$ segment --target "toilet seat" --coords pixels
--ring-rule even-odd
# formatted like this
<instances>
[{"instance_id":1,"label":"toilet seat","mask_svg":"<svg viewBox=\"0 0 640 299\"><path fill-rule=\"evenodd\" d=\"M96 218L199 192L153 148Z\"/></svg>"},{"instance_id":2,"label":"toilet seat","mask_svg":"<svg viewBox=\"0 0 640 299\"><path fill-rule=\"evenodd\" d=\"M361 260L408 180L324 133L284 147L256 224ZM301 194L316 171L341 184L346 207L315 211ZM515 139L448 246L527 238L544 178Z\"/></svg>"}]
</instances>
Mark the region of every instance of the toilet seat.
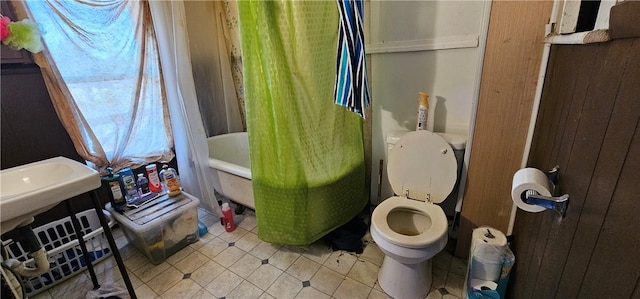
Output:
<instances>
[{"instance_id":1,"label":"toilet seat","mask_svg":"<svg viewBox=\"0 0 640 299\"><path fill-rule=\"evenodd\" d=\"M457 161L453 150L447 141L439 135L431 132L422 130L409 132L398 140L389 154L387 169L388 180L395 194L422 201L427 201L435 203L440 203L446 199L453 189L457 179Z\"/></svg>"},{"instance_id":2,"label":"toilet seat","mask_svg":"<svg viewBox=\"0 0 640 299\"><path fill-rule=\"evenodd\" d=\"M375 208L372 214L371 224L380 234L387 241L395 245L410 248L422 248L439 240L447 235L448 224L446 216L440 206L426 203L401 197L395 196L385 200ZM388 225L387 217L394 209L407 209L413 212L422 214L430 218L431 222L431 226L418 235L410 236L404 235L396 232Z\"/></svg>"}]
</instances>

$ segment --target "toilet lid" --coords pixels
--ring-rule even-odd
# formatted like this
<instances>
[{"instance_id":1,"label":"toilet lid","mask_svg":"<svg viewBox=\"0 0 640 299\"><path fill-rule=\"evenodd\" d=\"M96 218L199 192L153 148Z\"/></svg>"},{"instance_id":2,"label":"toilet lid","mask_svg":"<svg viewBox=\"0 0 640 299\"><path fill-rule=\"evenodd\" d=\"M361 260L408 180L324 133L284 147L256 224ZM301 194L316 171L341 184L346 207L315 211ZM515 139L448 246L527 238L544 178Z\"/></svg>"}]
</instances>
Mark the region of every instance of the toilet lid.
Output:
<instances>
[{"instance_id":1,"label":"toilet lid","mask_svg":"<svg viewBox=\"0 0 640 299\"><path fill-rule=\"evenodd\" d=\"M441 136L426 130L408 132L396 143L390 153L387 168L388 179L395 194L402 196L409 190L409 198L423 201L427 201L427 193L432 202L441 204L452 191L457 179L457 162L452 148Z\"/></svg>"}]
</instances>

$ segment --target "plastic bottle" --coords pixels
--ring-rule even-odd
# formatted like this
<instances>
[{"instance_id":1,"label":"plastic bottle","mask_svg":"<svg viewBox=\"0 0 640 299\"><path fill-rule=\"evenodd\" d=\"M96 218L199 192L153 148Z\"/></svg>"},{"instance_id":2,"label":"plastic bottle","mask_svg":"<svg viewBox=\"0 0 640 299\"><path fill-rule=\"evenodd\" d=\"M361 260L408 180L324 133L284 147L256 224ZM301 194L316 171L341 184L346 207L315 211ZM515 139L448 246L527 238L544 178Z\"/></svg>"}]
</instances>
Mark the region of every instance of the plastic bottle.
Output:
<instances>
[{"instance_id":1,"label":"plastic bottle","mask_svg":"<svg viewBox=\"0 0 640 299\"><path fill-rule=\"evenodd\" d=\"M226 202L222 204L222 209L223 217L221 220L224 227L227 232L231 232L235 230L236 226L233 217L233 212L230 207L228 203L226 203Z\"/></svg>"},{"instance_id":2,"label":"plastic bottle","mask_svg":"<svg viewBox=\"0 0 640 299\"><path fill-rule=\"evenodd\" d=\"M115 210L122 211L126 205L126 201L122 187L120 183L120 175L116 174L113 174L113 170L111 167L107 167L108 175L101 179L106 183L109 188L108 196L111 203Z\"/></svg>"},{"instance_id":3,"label":"plastic bottle","mask_svg":"<svg viewBox=\"0 0 640 299\"><path fill-rule=\"evenodd\" d=\"M429 95L427 93L423 92L419 92L419 100L417 116L416 130L426 130L427 128L427 121L429 105L428 100Z\"/></svg>"},{"instance_id":4,"label":"plastic bottle","mask_svg":"<svg viewBox=\"0 0 640 299\"><path fill-rule=\"evenodd\" d=\"M139 173L138 176L136 183L137 183L139 195L141 197L145 195L150 193L150 187L148 179L143 175L145 174Z\"/></svg>"},{"instance_id":5,"label":"plastic bottle","mask_svg":"<svg viewBox=\"0 0 640 299\"><path fill-rule=\"evenodd\" d=\"M159 176L157 170L157 168L155 164L150 164L145 167L147 174L149 186L150 191L153 192L158 193L162 191L162 187Z\"/></svg>"},{"instance_id":6,"label":"plastic bottle","mask_svg":"<svg viewBox=\"0 0 640 299\"><path fill-rule=\"evenodd\" d=\"M133 172L130 168L124 168L119 171L121 182L124 187L125 195L127 202L131 202L138 199L138 190L136 184L135 178Z\"/></svg>"},{"instance_id":7,"label":"plastic bottle","mask_svg":"<svg viewBox=\"0 0 640 299\"><path fill-rule=\"evenodd\" d=\"M169 168L166 164L163 167L163 171L161 172L168 192L169 196L176 196L182 193L181 192L180 184L177 177L177 173L173 168Z\"/></svg>"}]
</instances>

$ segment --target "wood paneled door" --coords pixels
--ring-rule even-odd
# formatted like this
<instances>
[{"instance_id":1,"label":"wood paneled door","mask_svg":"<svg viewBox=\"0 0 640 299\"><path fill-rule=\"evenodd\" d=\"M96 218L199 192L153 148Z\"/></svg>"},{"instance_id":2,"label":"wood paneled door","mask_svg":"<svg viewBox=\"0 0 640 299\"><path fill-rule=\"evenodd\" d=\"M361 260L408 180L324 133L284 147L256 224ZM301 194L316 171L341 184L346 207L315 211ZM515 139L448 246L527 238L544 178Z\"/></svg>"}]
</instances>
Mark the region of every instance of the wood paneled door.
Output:
<instances>
[{"instance_id":1,"label":"wood paneled door","mask_svg":"<svg viewBox=\"0 0 640 299\"><path fill-rule=\"evenodd\" d=\"M528 165L544 170L560 165L558 188L560 192L571 195L566 218L561 219L552 211L537 213L517 212L512 245L517 258L509 288L510 298L640 298L640 168L640 38L627 38L600 44L584 45L553 45Z\"/></svg>"}]
</instances>

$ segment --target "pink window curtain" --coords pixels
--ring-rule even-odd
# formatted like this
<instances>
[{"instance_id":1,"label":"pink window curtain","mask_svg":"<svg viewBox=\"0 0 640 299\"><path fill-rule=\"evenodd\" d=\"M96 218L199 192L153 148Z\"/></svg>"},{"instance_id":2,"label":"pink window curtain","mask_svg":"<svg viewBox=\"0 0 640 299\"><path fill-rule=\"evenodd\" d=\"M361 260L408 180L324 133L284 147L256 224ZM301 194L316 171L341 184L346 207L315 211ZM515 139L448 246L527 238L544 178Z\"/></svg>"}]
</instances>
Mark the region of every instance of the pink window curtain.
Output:
<instances>
[{"instance_id":1,"label":"pink window curtain","mask_svg":"<svg viewBox=\"0 0 640 299\"><path fill-rule=\"evenodd\" d=\"M33 56L40 67L54 106L61 121L68 132L79 154L97 169L102 170L108 166L118 169L126 167L137 167L156 161L170 161L173 157L173 139L155 38L148 3L144 1L42 1L12 2L19 18L30 18L40 25L43 30L44 51Z\"/></svg>"}]
</instances>

